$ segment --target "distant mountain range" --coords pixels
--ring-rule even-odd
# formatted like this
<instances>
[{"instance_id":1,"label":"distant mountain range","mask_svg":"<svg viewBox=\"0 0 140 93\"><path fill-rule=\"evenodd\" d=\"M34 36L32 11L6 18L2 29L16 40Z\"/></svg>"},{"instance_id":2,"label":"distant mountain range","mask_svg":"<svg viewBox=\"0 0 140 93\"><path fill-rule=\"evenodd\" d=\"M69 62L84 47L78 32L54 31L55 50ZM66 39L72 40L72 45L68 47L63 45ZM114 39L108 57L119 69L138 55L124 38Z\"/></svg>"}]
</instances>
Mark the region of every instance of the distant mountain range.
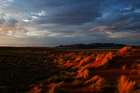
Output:
<instances>
[{"instance_id":1,"label":"distant mountain range","mask_svg":"<svg viewBox=\"0 0 140 93\"><path fill-rule=\"evenodd\" d=\"M56 47L59 48L73 48L80 49L78 48L83 49L97 48L119 48L125 46L125 44L121 44L109 43L92 43L90 44L79 44L65 45L61 45Z\"/></svg>"}]
</instances>

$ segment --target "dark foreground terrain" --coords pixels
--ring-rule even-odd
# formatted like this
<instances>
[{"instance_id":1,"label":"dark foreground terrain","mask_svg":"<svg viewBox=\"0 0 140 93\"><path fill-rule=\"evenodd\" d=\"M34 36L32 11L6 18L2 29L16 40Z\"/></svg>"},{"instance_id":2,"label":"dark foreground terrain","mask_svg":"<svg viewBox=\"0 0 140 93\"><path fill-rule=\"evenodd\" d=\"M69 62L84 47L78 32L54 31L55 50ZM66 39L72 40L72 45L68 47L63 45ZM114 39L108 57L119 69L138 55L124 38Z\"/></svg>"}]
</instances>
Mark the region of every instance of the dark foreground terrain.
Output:
<instances>
[{"instance_id":1,"label":"dark foreground terrain","mask_svg":"<svg viewBox=\"0 0 140 93\"><path fill-rule=\"evenodd\" d=\"M50 53L54 51L54 50L46 48L24 48L2 47L4 48L0 48L0 93L15 93L15 91L22 91L27 90L28 87L27 86L35 82L36 81L41 80L47 78L52 74L58 71L58 70L54 63L48 58Z\"/></svg>"},{"instance_id":2,"label":"dark foreground terrain","mask_svg":"<svg viewBox=\"0 0 140 93\"><path fill-rule=\"evenodd\" d=\"M18 47L12 48L4 47L0 49L0 93L140 93L140 56L140 47L125 47L118 49L77 49L71 50L48 48L16 48Z\"/></svg>"}]
</instances>

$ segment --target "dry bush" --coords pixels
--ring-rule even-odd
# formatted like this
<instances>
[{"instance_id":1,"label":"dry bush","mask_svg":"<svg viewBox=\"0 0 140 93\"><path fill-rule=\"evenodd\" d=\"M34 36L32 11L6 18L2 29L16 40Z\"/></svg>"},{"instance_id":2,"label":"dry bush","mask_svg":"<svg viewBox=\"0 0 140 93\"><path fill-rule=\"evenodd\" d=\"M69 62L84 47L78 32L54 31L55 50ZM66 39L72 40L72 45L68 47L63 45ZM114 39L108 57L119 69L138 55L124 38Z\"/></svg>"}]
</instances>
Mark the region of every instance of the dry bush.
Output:
<instances>
[{"instance_id":1,"label":"dry bush","mask_svg":"<svg viewBox=\"0 0 140 93\"><path fill-rule=\"evenodd\" d=\"M41 93L42 90L40 84L34 84L31 88L28 93Z\"/></svg>"},{"instance_id":2,"label":"dry bush","mask_svg":"<svg viewBox=\"0 0 140 93\"><path fill-rule=\"evenodd\" d=\"M52 83L50 84L49 84L48 88L48 92L45 93L55 93L57 85L56 83Z\"/></svg>"},{"instance_id":3,"label":"dry bush","mask_svg":"<svg viewBox=\"0 0 140 93\"><path fill-rule=\"evenodd\" d=\"M76 78L80 78L87 79L89 76L89 70L87 69L83 70L80 70L77 75Z\"/></svg>"},{"instance_id":4,"label":"dry bush","mask_svg":"<svg viewBox=\"0 0 140 93\"><path fill-rule=\"evenodd\" d=\"M131 47L126 46L124 47L118 50L120 51L118 52L119 54L119 56L125 56L127 53L129 49L130 51Z\"/></svg>"},{"instance_id":5,"label":"dry bush","mask_svg":"<svg viewBox=\"0 0 140 93\"><path fill-rule=\"evenodd\" d=\"M74 64L71 62L69 61L65 63L64 66L66 68L72 67Z\"/></svg>"},{"instance_id":6,"label":"dry bush","mask_svg":"<svg viewBox=\"0 0 140 93\"><path fill-rule=\"evenodd\" d=\"M60 86L64 84L63 80L62 82L58 83L50 83L48 86L48 91L45 92L48 93L58 93L56 92L59 87L62 87Z\"/></svg>"},{"instance_id":7,"label":"dry bush","mask_svg":"<svg viewBox=\"0 0 140 93\"><path fill-rule=\"evenodd\" d=\"M136 82L132 81L130 81L127 77L123 75L123 76L120 77L118 81L118 92L121 93L130 93L134 88Z\"/></svg>"},{"instance_id":8,"label":"dry bush","mask_svg":"<svg viewBox=\"0 0 140 93\"><path fill-rule=\"evenodd\" d=\"M101 91L102 89L105 85L105 79L97 75L94 76L90 79L88 80L83 84L88 85L89 85L89 87L94 89L96 91Z\"/></svg>"},{"instance_id":9,"label":"dry bush","mask_svg":"<svg viewBox=\"0 0 140 93\"><path fill-rule=\"evenodd\" d=\"M110 61L113 57L113 53L111 52L109 52L105 54L101 54L97 56L96 61L91 65L95 68L96 68L104 65Z\"/></svg>"},{"instance_id":10,"label":"dry bush","mask_svg":"<svg viewBox=\"0 0 140 93\"><path fill-rule=\"evenodd\" d=\"M79 62L81 60L81 56L78 55L75 59L75 62Z\"/></svg>"}]
</instances>

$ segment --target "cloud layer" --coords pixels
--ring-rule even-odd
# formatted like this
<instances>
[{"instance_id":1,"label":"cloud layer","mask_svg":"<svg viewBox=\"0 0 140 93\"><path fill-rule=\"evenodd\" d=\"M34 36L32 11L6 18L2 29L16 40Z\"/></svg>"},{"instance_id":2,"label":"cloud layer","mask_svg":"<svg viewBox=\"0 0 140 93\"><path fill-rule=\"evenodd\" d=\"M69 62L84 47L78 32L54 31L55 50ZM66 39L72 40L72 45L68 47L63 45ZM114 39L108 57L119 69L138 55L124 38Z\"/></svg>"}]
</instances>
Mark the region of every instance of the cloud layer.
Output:
<instances>
[{"instance_id":1,"label":"cloud layer","mask_svg":"<svg viewBox=\"0 0 140 93\"><path fill-rule=\"evenodd\" d=\"M140 16L140 0L39 0L0 0L0 33L2 39L6 41L0 43L2 45L22 45L29 46L27 45L48 46L53 46L62 44L85 43L102 42L100 43L111 42L119 43L136 44L140 44Z\"/></svg>"}]
</instances>

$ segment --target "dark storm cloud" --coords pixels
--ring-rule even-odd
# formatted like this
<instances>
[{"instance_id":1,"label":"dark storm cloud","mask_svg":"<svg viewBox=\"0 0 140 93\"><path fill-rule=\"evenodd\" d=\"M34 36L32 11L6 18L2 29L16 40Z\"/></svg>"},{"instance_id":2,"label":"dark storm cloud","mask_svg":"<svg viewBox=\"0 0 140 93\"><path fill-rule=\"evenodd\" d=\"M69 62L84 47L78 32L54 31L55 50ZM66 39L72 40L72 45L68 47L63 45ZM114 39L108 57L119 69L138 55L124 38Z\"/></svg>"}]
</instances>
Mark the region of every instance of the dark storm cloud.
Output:
<instances>
[{"instance_id":1,"label":"dark storm cloud","mask_svg":"<svg viewBox=\"0 0 140 93\"><path fill-rule=\"evenodd\" d=\"M21 0L16 0L18 5L27 8L28 11L38 11L43 10L47 12L48 13L47 15L42 17L35 21L40 24L46 24L50 23L54 24L71 25L80 25L84 23L91 22L96 22L96 19L103 16L104 18L105 16L104 20L102 17L100 23L107 23L122 20L129 18L131 18L128 16L131 16L133 11L138 8L140 7L140 1L136 0L44 0L40 1L36 0L27 0L19 1ZM133 15L138 17L140 16L138 15ZM124 16L125 12L127 15ZM110 17L109 15L110 12ZM131 13L130 15L128 14ZM26 3L27 2L29 3Z\"/></svg>"},{"instance_id":2,"label":"dark storm cloud","mask_svg":"<svg viewBox=\"0 0 140 93\"><path fill-rule=\"evenodd\" d=\"M84 35L84 38L88 39L88 40L93 42L95 41L100 42L98 41L106 40L112 42L112 41L117 42L122 42L131 43L135 41L135 43L140 43L138 40L138 36L140 35L139 29L140 31L140 6L140 1L136 0L132 1L132 0L105 0L96 4L96 1L92 7L93 2L89 2L89 6L87 3L82 6L82 2L80 7L77 6L77 4L75 8L74 6L70 8L69 7L65 9L66 11L61 12L61 11L50 17L46 18L43 23L47 22L50 23L64 25L75 25L79 26L80 33ZM83 31L80 27L82 26L80 25L85 23L90 23L89 30L87 28L89 27L82 28L85 30ZM95 38L93 39L89 38L89 36L94 37L96 37L96 40ZM62 32L66 34L68 30L66 30ZM93 31L88 31L91 30L92 28L96 29ZM63 29L59 29L58 32L59 34L59 30L62 34L61 30ZM103 30L101 32L97 32L101 29ZM80 40L83 37L79 37ZM110 34L107 33L110 31ZM62 28L66 28L65 26ZM90 26L93 25L93 27ZM97 27L98 29L95 28ZM104 27L106 28L101 28ZM91 3L91 7L90 5Z\"/></svg>"},{"instance_id":3,"label":"dark storm cloud","mask_svg":"<svg viewBox=\"0 0 140 93\"><path fill-rule=\"evenodd\" d=\"M47 2L46 0L46 3L49 3L49 6L46 5L46 12L48 8L49 9L50 9L49 11L48 9L48 13L50 11L50 15L45 16L39 19L37 22L41 24L51 23L55 24L70 25L78 25L88 22L93 21L96 17L100 16L100 11L99 13L100 9L99 11L100 0L93 0L95 1L87 0L89 1L81 0L73 0L69 1L67 0L63 0L59 2L58 0L53 0L55 1L49 1ZM52 12L51 12L50 10L52 10ZM43 5L42 7L44 7Z\"/></svg>"},{"instance_id":4,"label":"dark storm cloud","mask_svg":"<svg viewBox=\"0 0 140 93\"><path fill-rule=\"evenodd\" d=\"M14 27L15 27L15 25L19 22L15 19L11 18L8 20L7 19L8 23L7 21L7 26Z\"/></svg>"},{"instance_id":5,"label":"dark storm cloud","mask_svg":"<svg viewBox=\"0 0 140 93\"><path fill-rule=\"evenodd\" d=\"M123 11L125 12L119 11L113 14L108 15L108 17L106 18L101 18L98 22L99 25L108 26L114 30L115 31L136 31L140 30L140 13L136 13L134 12L136 10L131 11L130 10L128 14L128 11ZM116 15L118 16L115 16Z\"/></svg>"},{"instance_id":6,"label":"dark storm cloud","mask_svg":"<svg viewBox=\"0 0 140 93\"><path fill-rule=\"evenodd\" d=\"M7 25L7 27L15 27L15 26L18 22L19 21L14 18L8 16L4 14L0 14L1 18L0 16L0 25Z\"/></svg>"}]
</instances>

